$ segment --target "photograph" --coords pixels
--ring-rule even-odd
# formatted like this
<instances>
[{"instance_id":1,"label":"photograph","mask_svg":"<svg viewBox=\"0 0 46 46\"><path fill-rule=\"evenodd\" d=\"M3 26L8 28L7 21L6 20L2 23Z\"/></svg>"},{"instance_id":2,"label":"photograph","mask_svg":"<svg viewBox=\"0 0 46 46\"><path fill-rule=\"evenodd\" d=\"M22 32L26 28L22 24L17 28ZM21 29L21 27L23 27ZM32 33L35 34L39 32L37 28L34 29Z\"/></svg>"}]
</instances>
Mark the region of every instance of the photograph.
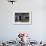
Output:
<instances>
[{"instance_id":1,"label":"photograph","mask_svg":"<svg viewBox=\"0 0 46 46\"><path fill-rule=\"evenodd\" d=\"M15 13L15 22L29 22L29 13Z\"/></svg>"},{"instance_id":2,"label":"photograph","mask_svg":"<svg viewBox=\"0 0 46 46\"><path fill-rule=\"evenodd\" d=\"M16 11L13 18L14 20L13 19L14 23L12 24L19 25L17 24L22 25L20 24L24 25L22 24L26 25L24 24L28 25L28 24L32 25L32 12L23 11L19 12L21 11L17 12Z\"/></svg>"}]
</instances>

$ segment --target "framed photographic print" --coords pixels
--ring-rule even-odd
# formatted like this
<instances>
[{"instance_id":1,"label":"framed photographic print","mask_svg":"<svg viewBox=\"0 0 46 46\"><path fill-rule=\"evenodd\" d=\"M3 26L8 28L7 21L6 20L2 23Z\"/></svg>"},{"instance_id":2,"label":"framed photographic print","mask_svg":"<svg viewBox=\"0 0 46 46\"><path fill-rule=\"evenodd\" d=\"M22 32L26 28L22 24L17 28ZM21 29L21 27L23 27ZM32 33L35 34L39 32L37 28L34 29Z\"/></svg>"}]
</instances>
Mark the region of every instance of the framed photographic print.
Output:
<instances>
[{"instance_id":1,"label":"framed photographic print","mask_svg":"<svg viewBox=\"0 0 46 46\"><path fill-rule=\"evenodd\" d=\"M15 12L13 19L13 24L32 24L32 12L27 12L23 11L19 12L21 11L17 12Z\"/></svg>"}]
</instances>

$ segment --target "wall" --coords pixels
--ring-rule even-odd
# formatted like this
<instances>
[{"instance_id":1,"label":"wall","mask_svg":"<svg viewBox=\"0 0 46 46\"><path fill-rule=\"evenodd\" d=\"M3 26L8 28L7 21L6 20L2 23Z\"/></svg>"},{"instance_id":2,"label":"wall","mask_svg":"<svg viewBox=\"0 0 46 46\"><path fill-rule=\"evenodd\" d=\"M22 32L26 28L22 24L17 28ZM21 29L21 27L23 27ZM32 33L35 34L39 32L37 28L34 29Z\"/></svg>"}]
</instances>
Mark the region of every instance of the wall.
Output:
<instances>
[{"instance_id":1,"label":"wall","mask_svg":"<svg viewBox=\"0 0 46 46\"><path fill-rule=\"evenodd\" d=\"M46 6L45 1L46 0L42 1L44 0L17 0L13 5L9 2L8 4L7 0L0 0L0 40L8 40L15 39L17 36L18 32L27 32L28 34L28 31L30 35L31 33L31 38L38 41L43 40L43 41L46 40L46 35L45 37L46 33L46 20L45 22L46 18L46 15L45 10L46 12L45 6L46 8L45 4ZM12 23L11 22L12 18L14 15L15 11L30 11L28 12L32 11L32 25L15 25ZM17 33L17 34L16 35L16 33Z\"/></svg>"}]
</instances>

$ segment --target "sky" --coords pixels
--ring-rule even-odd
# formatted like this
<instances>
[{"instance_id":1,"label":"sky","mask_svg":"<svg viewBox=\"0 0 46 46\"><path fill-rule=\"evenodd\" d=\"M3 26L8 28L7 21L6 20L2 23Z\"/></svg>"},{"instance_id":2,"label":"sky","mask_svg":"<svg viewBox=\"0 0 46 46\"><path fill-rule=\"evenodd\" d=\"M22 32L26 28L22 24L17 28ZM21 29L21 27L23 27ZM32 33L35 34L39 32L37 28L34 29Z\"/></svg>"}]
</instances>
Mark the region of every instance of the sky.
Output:
<instances>
[{"instance_id":1,"label":"sky","mask_svg":"<svg viewBox=\"0 0 46 46\"><path fill-rule=\"evenodd\" d=\"M21 32L25 32L29 34L31 34L32 41L33 40L41 41L41 40L45 41L46 39L46 9L44 8L46 8L45 4L46 6L45 0L17 0L12 6L12 4L7 1L9 0L2 0L4 1L0 0L0 41L5 40L15 40L15 38L16 38L18 33ZM14 25L14 21L13 20L14 18L13 17L15 12L19 12L17 11L27 11L31 12L32 10L32 25Z\"/></svg>"}]
</instances>

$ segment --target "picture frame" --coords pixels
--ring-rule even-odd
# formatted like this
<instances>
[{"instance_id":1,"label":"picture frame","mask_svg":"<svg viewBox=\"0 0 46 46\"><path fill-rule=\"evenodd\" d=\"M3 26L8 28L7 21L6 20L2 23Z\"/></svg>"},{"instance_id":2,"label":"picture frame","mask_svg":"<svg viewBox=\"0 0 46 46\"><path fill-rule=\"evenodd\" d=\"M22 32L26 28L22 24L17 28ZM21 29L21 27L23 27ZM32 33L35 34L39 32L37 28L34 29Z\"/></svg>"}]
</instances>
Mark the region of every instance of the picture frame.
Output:
<instances>
[{"instance_id":1,"label":"picture frame","mask_svg":"<svg viewBox=\"0 0 46 46\"><path fill-rule=\"evenodd\" d=\"M25 11L16 11L14 15L13 17L12 15L13 20L12 18L12 23L15 25L32 25L32 10L31 12ZM22 16L20 17L19 18L18 22L17 20L15 21L16 16L19 16L20 15L27 16L28 16L26 20L24 18L23 21L21 20L20 22L20 19L22 17L23 18ZM24 15L24 14L25 14L26 15ZM25 16L25 18L26 18L26 17ZM25 21L26 21L26 22L25 23Z\"/></svg>"}]
</instances>

